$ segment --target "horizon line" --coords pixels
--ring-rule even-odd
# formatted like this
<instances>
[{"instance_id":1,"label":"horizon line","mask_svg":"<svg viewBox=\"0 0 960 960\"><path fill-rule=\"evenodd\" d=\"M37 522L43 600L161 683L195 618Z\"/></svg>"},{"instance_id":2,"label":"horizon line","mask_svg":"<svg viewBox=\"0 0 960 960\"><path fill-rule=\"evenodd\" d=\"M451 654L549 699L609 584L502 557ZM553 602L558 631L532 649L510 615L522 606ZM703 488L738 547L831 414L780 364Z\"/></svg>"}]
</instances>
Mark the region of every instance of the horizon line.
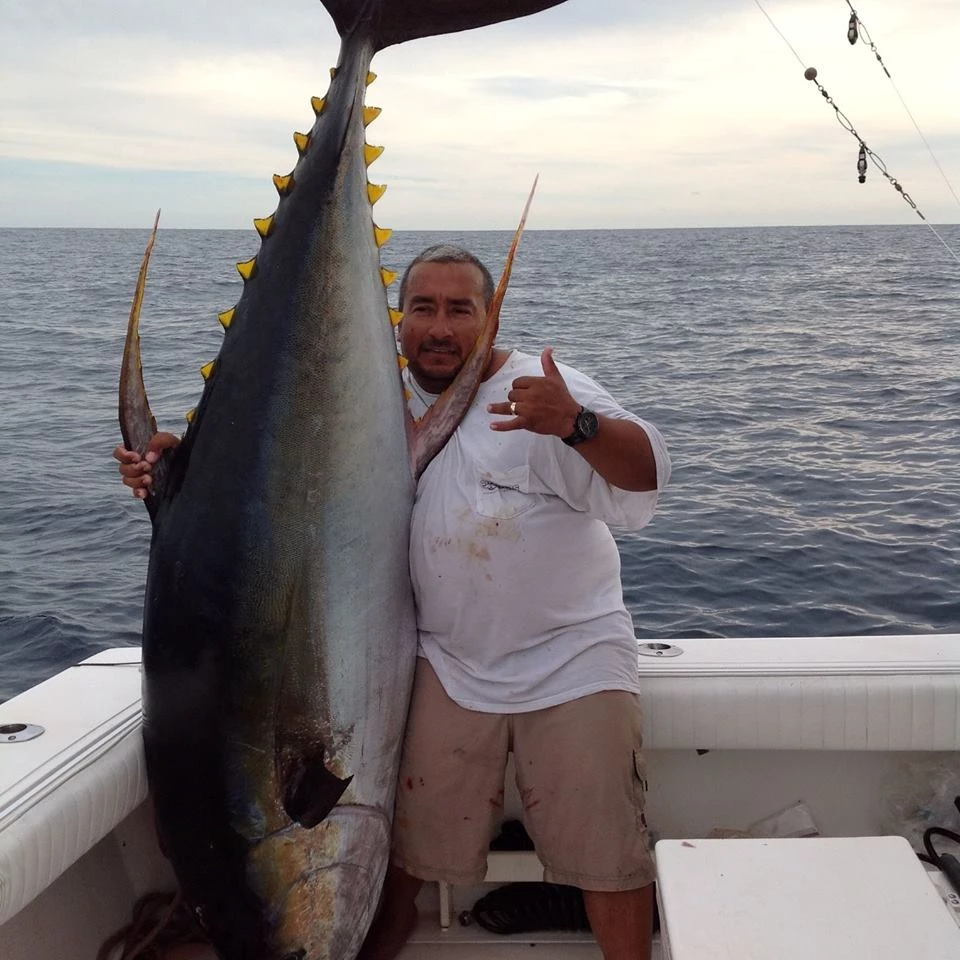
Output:
<instances>
[{"instance_id":1,"label":"horizon line","mask_svg":"<svg viewBox=\"0 0 960 960\"><path fill-rule=\"evenodd\" d=\"M926 221L918 223L873 222L863 223L811 223L695 225L625 227L607 227L603 226L581 227L527 228L524 233L559 233L604 231L609 232L633 232L663 230L742 230L765 229L809 229L867 227L952 227L960 225L952 222L934 223ZM148 226L50 225L0 225L0 230L104 230L149 232L152 228ZM392 233L515 233L515 227L465 227L416 228L392 227ZM165 231L198 232L255 232L254 227L187 227L167 226L159 228L158 233Z\"/></svg>"}]
</instances>

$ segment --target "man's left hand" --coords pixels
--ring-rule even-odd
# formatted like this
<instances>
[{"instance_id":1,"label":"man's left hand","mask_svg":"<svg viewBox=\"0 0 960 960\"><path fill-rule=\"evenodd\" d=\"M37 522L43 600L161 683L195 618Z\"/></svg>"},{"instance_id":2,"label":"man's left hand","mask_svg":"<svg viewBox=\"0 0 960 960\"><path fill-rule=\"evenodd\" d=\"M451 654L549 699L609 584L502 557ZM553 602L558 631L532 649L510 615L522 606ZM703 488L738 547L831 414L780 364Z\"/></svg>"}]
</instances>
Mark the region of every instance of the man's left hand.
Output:
<instances>
[{"instance_id":1,"label":"man's left hand","mask_svg":"<svg viewBox=\"0 0 960 960\"><path fill-rule=\"evenodd\" d=\"M506 402L489 404L487 409L489 413L512 416L511 420L491 422L491 429L501 431L525 429L535 433L563 438L573 433L580 405L569 392L562 375L553 359L553 347L546 347L541 354L543 377L523 376L514 380Z\"/></svg>"}]
</instances>

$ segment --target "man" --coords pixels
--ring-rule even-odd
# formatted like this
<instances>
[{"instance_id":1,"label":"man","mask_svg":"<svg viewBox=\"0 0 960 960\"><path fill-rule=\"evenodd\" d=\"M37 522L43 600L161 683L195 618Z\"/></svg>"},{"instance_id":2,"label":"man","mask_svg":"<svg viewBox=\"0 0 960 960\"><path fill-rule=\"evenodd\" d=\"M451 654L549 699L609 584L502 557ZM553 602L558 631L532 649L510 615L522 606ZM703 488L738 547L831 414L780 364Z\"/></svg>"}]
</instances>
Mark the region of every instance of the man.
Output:
<instances>
[{"instance_id":1,"label":"man","mask_svg":"<svg viewBox=\"0 0 960 960\"><path fill-rule=\"evenodd\" d=\"M646 836L636 644L631 620L623 604L618 551L607 523L637 530L648 522L671 469L666 449L657 429L623 410L599 385L569 367L557 365L548 347L539 358L495 347L476 397L460 426L420 479L412 517L410 561L418 612L419 656L398 784L393 854L380 911L361 954L364 960L388 960L402 948L416 921L415 898L425 879L477 884L485 873L486 849L502 815L503 777L508 751L513 750L526 825L550 881L580 886L593 931L606 960L644 960L650 956L653 867ZM488 271L471 253L441 244L424 251L408 268L400 286L400 341L412 414L421 416L457 373L477 338L494 288ZM175 437L158 433L144 459L117 447L125 483L145 497L152 464Z\"/></svg>"}]
</instances>

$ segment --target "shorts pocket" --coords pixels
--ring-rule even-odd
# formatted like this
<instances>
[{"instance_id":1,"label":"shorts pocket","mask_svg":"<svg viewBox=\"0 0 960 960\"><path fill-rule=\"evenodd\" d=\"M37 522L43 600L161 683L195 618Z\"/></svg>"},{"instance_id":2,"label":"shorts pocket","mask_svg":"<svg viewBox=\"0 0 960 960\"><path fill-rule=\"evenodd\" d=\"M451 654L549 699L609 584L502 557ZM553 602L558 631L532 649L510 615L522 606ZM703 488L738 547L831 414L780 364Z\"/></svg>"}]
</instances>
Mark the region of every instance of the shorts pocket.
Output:
<instances>
[{"instance_id":1,"label":"shorts pocket","mask_svg":"<svg viewBox=\"0 0 960 960\"><path fill-rule=\"evenodd\" d=\"M641 751L634 749L633 757L634 774L636 778L639 789L645 794L647 791L647 769L646 762Z\"/></svg>"},{"instance_id":2,"label":"shorts pocket","mask_svg":"<svg viewBox=\"0 0 960 960\"><path fill-rule=\"evenodd\" d=\"M482 471L479 476L476 498L476 513L489 518L500 519L512 519L532 508L536 501L536 495L529 493L529 469L527 465L521 465L505 471Z\"/></svg>"},{"instance_id":3,"label":"shorts pocket","mask_svg":"<svg viewBox=\"0 0 960 960\"><path fill-rule=\"evenodd\" d=\"M645 814L645 808L647 788L647 766L641 750L633 750L633 759L634 789L638 826L644 832L648 831L648 826Z\"/></svg>"}]
</instances>

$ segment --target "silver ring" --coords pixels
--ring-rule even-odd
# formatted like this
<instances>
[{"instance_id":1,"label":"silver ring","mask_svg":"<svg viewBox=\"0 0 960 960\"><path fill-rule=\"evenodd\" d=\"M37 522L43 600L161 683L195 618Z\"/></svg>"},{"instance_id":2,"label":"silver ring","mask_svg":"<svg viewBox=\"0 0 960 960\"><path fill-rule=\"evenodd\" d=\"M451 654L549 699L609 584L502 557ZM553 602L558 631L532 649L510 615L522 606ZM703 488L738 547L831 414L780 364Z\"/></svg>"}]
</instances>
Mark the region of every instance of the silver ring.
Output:
<instances>
[{"instance_id":1,"label":"silver ring","mask_svg":"<svg viewBox=\"0 0 960 960\"><path fill-rule=\"evenodd\" d=\"M515 402L511 402L509 406L510 412L511 415L515 416L516 414L516 404Z\"/></svg>"}]
</instances>

